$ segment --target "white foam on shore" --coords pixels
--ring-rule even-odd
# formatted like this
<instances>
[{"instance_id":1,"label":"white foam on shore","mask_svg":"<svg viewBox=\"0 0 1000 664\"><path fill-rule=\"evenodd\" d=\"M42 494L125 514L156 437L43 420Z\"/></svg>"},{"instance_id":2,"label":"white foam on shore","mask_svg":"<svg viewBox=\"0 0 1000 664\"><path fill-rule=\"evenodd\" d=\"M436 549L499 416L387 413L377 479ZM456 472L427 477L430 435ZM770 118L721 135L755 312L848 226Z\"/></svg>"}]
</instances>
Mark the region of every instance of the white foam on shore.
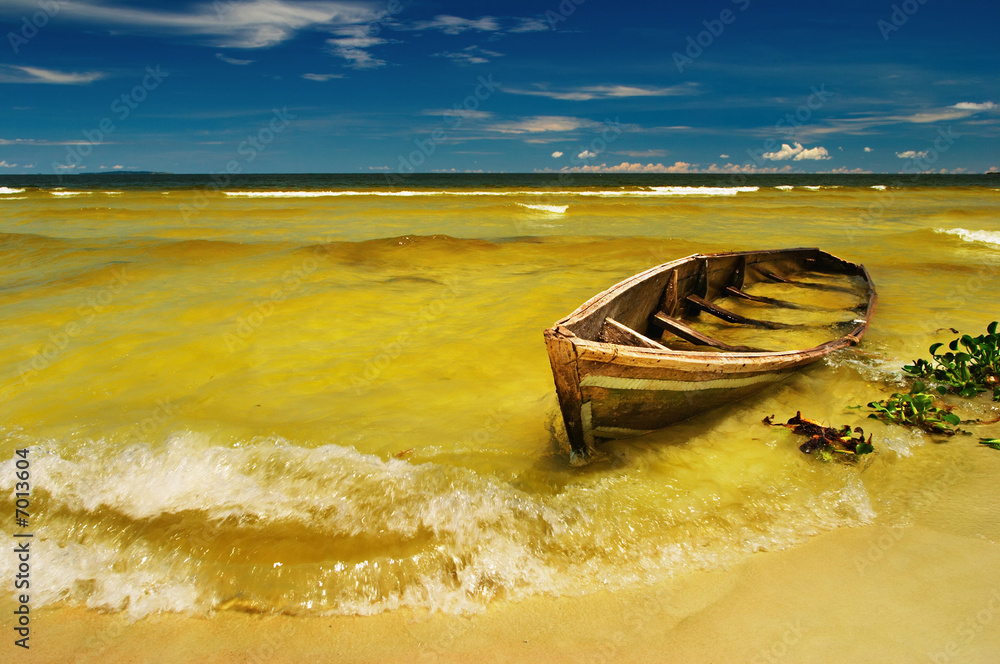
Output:
<instances>
[{"instance_id":1,"label":"white foam on shore","mask_svg":"<svg viewBox=\"0 0 1000 664\"><path fill-rule=\"evenodd\" d=\"M61 197L66 197L84 195L89 195L94 192L88 191L62 191L54 190L49 192L51 195Z\"/></svg>"},{"instance_id":2,"label":"white foam on shore","mask_svg":"<svg viewBox=\"0 0 1000 664\"><path fill-rule=\"evenodd\" d=\"M887 189L887 185L874 185L870 187L871 189L878 190L882 191Z\"/></svg>"},{"instance_id":3,"label":"white foam on shore","mask_svg":"<svg viewBox=\"0 0 1000 664\"><path fill-rule=\"evenodd\" d=\"M568 208L568 205L555 205L531 204L517 203L518 206L537 211L555 214L564 214Z\"/></svg>"},{"instance_id":4,"label":"white foam on shore","mask_svg":"<svg viewBox=\"0 0 1000 664\"><path fill-rule=\"evenodd\" d=\"M658 479L582 481L557 493L529 491L496 477L453 466L383 458L336 445L300 449L279 439L234 447L214 445L199 435L184 433L157 447L138 443L119 448L103 441L74 442L69 451L57 452L43 444L35 447L32 463L33 489L50 497L37 529L40 559L46 570L33 585L39 607L62 601L139 617L158 611L207 611L232 597L232 580L242 579L241 592L256 610L270 611L282 606L337 614L369 614L406 607L461 613L480 610L495 598L518 599L532 595L579 593L595 587L620 588L694 569L709 569L731 564L758 550L787 548L818 532L870 522L874 515L858 478L820 492L806 483L774 489L766 476L751 487L730 485L730 507L683 494L650 511L647 501ZM293 530L307 542L334 542L327 557L282 570L278 557L264 565L244 557L255 539ZM13 459L0 461L0 492L12 492L16 479ZM222 564L206 551L226 549L231 538L242 551ZM353 540L370 543L341 559L334 543ZM11 579L14 556L0 556L0 576ZM171 533L158 533L157 522L174 523ZM622 510L605 509L613 499Z\"/></svg>"},{"instance_id":5,"label":"white foam on shore","mask_svg":"<svg viewBox=\"0 0 1000 664\"><path fill-rule=\"evenodd\" d=\"M0 195L21 193L26 190L23 188L14 188L4 187L0 186Z\"/></svg>"},{"instance_id":6,"label":"white foam on shore","mask_svg":"<svg viewBox=\"0 0 1000 664\"><path fill-rule=\"evenodd\" d=\"M935 229L935 232L954 235L959 237L966 242L983 243L995 246L1000 247L1000 231L970 230L958 228L952 229Z\"/></svg>"}]
</instances>

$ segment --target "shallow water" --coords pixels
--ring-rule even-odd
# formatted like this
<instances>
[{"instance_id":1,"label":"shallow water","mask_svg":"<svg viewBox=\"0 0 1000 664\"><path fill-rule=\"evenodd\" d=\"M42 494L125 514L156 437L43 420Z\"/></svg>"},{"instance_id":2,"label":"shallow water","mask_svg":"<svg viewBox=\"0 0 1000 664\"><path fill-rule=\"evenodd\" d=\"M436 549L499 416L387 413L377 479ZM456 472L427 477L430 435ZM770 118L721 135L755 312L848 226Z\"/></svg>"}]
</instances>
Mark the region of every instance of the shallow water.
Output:
<instances>
[{"instance_id":1,"label":"shallow water","mask_svg":"<svg viewBox=\"0 0 1000 664\"><path fill-rule=\"evenodd\" d=\"M877 423L846 407L886 396L901 386L900 366L951 335L948 326L977 334L1000 315L1000 190L987 178L952 178L900 184L894 176L863 179L577 179L569 184L514 176L419 180L395 188L371 179L260 176L225 186L152 175L140 180L0 181L0 437L0 508L13 512L14 449L31 446L33 544L47 572L36 581L39 606L63 602L142 616L157 610L370 613L406 606L454 611L477 610L495 599L632 587L698 570L730 566L759 551L790 548L821 532L874 522L907 524L920 519L925 488L951 468L973 473L983 455L999 454L964 436L936 446L928 437ZM863 345L840 353L755 397L645 437L607 444L591 466L571 468L541 331L594 294L641 270L691 253L814 245L867 267L879 289L879 307ZM801 454L791 433L760 424L766 414L785 420L797 411L828 423L860 425L873 434L877 454L860 467L820 463ZM984 398L962 406L963 416L990 419L997 409ZM957 518L947 532L998 541L1000 524L970 534ZM1 556L0 575L11 573L12 557ZM996 425L975 432L996 436Z\"/></svg>"}]
</instances>

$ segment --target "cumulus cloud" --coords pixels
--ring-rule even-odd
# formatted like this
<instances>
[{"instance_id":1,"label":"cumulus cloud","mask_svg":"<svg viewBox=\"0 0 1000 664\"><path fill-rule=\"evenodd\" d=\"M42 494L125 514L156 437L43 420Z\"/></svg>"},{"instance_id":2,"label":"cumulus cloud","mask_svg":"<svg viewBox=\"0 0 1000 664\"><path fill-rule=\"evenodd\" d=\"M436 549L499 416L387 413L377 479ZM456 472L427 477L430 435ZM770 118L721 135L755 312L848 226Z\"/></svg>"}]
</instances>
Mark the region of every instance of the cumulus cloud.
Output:
<instances>
[{"instance_id":1,"label":"cumulus cloud","mask_svg":"<svg viewBox=\"0 0 1000 664\"><path fill-rule=\"evenodd\" d=\"M960 110L966 110L979 112L980 111L992 110L998 107L997 103L990 101L980 103L972 102L960 102L949 107Z\"/></svg>"},{"instance_id":2,"label":"cumulus cloud","mask_svg":"<svg viewBox=\"0 0 1000 664\"><path fill-rule=\"evenodd\" d=\"M9 163L4 160L0 160L0 168L13 168L17 166L17 164L13 164Z\"/></svg>"},{"instance_id":3,"label":"cumulus cloud","mask_svg":"<svg viewBox=\"0 0 1000 664\"><path fill-rule=\"evenodd\" d=\"M776 173L792 171L791 166L760 168L752 164L742 165L728 163L724 165L713 164L703 167L697 164L682 161L678 161L671 165L665 165L661 163L631 163L626 161L616 165L609 165L605 163L562 168L559 172L590 173Z\"/></svg>"},{"instance_id":4,"label":"cumulus cloud","mask_svg":"<svg viewBox=\"0 0 1000 664\"><path fill-rule=\"evenodd\" d=\"M597 156L597 153L586 149L584 151L580 152L577 156L578 159L589 159Z\"/></svg>"},{"instance_id":5,"label":"cumulus cloud","mask_svg":"<svg viewBox=\"0 0 1000 664\"><path fill-rule=\"evenodd\" d=\"M906 150L908 151L899 152L895 153L898 158L905 159L923 159L929 154L928 151L922 151Z\"/></svg>"},{"instance_id":6,"label":"cumulus cloud","mask_svg":"<svg viewBox=\"0 0 1000 664\"><path fill-rule=\"evenodd\" d=\"M866 147L868 146L864 147L864 152L869 153L870 153L874 150L870 147Z\"/></svg>"},{"instance_id":7,"label":"cumulus cloud","mask_svg":"<svg viewBox=\"0 0 1000 664\"><path fill-rule=\"evenodd\" d=\"M0 65L0 83L28 83L68 85L77 85L86 84L105 77L105 74L98 72L64 72L36 67L12 65Z\"/></svg>"},{"instance_id":8,"label":"cumulus cloud","mask_svg":"<svg viewBox=\"0 0 1000 664\"><path fill-rule=\"evenodd\" d=\"M557 158L556 159L560 158L565 155L564 154L564 153L560 151L556 151L551 154L552 159L553 158Z\"/></svg>"},{"instance_id":9,"label":"cumulus cloud","mask_svg":"<svg viewBox=\"0 0 1000 664\"><path fill-rule=\"evenodd\" d=\"M805 160L822 160L831 159L826 148L818 146L814 148L805 149L801 144L796 142L792 145L782 144L781 149L775 152L765 153L761 157L772 161L793 160L798 161Z\"/></svg>"}]
</instances>

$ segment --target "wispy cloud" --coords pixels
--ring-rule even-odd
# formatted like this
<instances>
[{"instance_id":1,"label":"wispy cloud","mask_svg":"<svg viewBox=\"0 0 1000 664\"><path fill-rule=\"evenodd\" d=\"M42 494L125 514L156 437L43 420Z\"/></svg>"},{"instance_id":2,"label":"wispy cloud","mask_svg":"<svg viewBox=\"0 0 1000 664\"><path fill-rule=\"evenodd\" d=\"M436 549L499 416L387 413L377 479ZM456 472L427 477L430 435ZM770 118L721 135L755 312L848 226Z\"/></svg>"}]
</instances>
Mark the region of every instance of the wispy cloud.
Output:
<instances>
[{"instance_id":1,"label":"wispy cloud","mask_svg":"<svg viewBox=\"0 0 1000 664\"><path fill-rule=\"evenodd\" d=\"M17 167L17 164L11 164L9 163L5 160L0 160L0 168L13 168Z\"/></svg>"},{"instance_id":2,"label":"wispy cloud","mask_svg":"<svg viewBox=\"0 0 1000 664\"><path fill-rule=\"evenodd\" d=\"M490 131L506 134L533 134L551 132L568 132L588 128L592 129L604 126L600 123L585 119L567 116L535 116L511 121L498 122L488 127Z\"/></svg>"},{"instance_id":3,"label":"wispy cloud","mask_svg":"<svg viewBox=\"0 0 1000 664\"><path fill-rule=\"evenodd\" d=\"M102 2L98 0L79 0L59 3L59 20L93 24L106 28L143 34L180 34L202 39L216 46L246 48L264 48L286 41L302 30L365 23L379 18L378 10L366 3L347 1L261 0L219 0L186 5L183 10L173 11L132 7L120 2ZM38 11L36 2L27 0L11 0L4 3L8 12Z\"/></svg>"},{"instance_id":4,"label":"wispy cloud","mask_svg":"<svg viewBox=\"0 0 1000 664\"><path fill-rule=\"evenodd\" d=\"M445 57L459 64L466 65L482 64L487 63L493 58L497 57L501 57L505 54L481 48L477 45L471 45L457 52L444 52L432 54L436 57Z\"/></svg>"},{"instance_id":5,"label":"wispy cloud","mask_svg":"<svg viewBox=\"0 0 1000 664\"><path fill-rule=\"evenodd\" d=\"M221 53L216 53L215 55L217 59L228 64L234 65L241 66L252 64L255 60L242 59L238 59L229 57Z\"/></svg>"},{"instance_id":6,"label":"wispy cloud","mask_svg":"<svg viewBox=\"0 0 1000 664\"><path fill-rule=\"evenodd\" d=\"M105 77L105 73L97 72L64 72L36 67L12 65L0 65L0 83L36 83L43 84L76 85L86 84Z\"/></svg>"},{"instance_id":7,"label":"wispy cloud","mask_svg":"<svg viewBox=\"0 0 1000 664\"><path fill-rule=\"evenodd\" d=\"M501 28L500 22L495 17L487 16L477 19L468 19L450 15L438 15L431 20L419 21L401 28L405 30L440 30L446 34L455 35L470 31L491 32L499 32Z\"/></svg>"},{"instance_id":8,"label":"wispy cloud","mask_svg":"<svg viewBox=\"0 0 1000 664\"><path fill-rule=\"evenodd\" d=\"M323 82L335 79L341 79L345 76L341 74L326 74L306 73L301 76L303 79L320 82Z\"/></svg>"},{"instance_id":9,"label":"wispy cloud","mask_svg":"<svg viewBox=\"0 0 1000 664\"><path fill-rule=\"evenodd\" d=\"M857 114L852 117L831 119L826 122L796 127L796 137L807 138L834 134L871 135L876 128L900 124L928 124L940 122L963 120L982 112L996 110L999 106L990 100L985 102L960 102L947 107L919 111L908 113L880 114ZM770 127L767 131L773 134L774 128Z\"/></svg>"},{"instance_id":10,"label":"wispy cloud","mask_svg":"<svg viewBox=\"0 0 1000 664\"><path fill-rule=\"evenodd\" d=\"M908 151L899 152L895 153L898 158L903 159L923 159L929 154L928 151L922 151L906 150Z\"/></svg>"},{"instance_id":11,"label":"wispy cloud","mask_svg":"<svg viewBox=\"0 0 1000 664\"><path fill-rule=\"evenodd\" d=\"M648 158L663 157L667 155L667 151L660 149L647 149L649 150L635 151L620 151L616 153L625 156L635 158Z\"/></svg>"},{"instance_id":12,"label":"wispy cloud","mask_svg":"<svg viewBox=\"0 0 1000 664\"><path fill-rule=\"evenodd\" d=\"M41 139L6 139L0 138L0 145L20 145L43 146L55 146L78 145L91 144L91 142L86 140L56 141Z\"/></svg>"},{"instance_id":13,"label":"wispy cloud","mask_svg":"<svg viewBox=\"0 0 1000 664\"><path fill-rule=\"evenodd\" d=\"M685 96L699 93L697 83L685 83L680 85L665 87L650 87L619 85L610 85L590 86L552 90L542 85L538 85L534 89L504 88L504 91L513 94L537 96L560 100L581 101L600 99L638 97Z\"/></svg>"},{"instance_id":14,"label":"wispy cloud","mask_svg":"<svg viewBox=\"0 0 1000 664\"><path fill-rule=\"evenodd\" d=\"M348 61L347 66L356 69L372 69L384 66L386 62L373 56L367 49L379 45L384 44L389 41L379 37L365 36L363 30L358 30L344 36L328 39L327 43L332 54Z\"/></svg>"},{"instance_id":15,"label":"wispy cloud","mask_svg":"<svg viewBox=\"0 0 1000 664\"><path fill-rule=\"evenodd\" d=\"M552 29L552 26L546 21L536 18L520 18L515 26L511 27L508 31L512 33L540 32Z\"/></svg>"},{"instance_id":16,"label":"wispy cloud","mask_svg":"<svg viewBox=\"0 0 1000 664\"><path fill-rule=\"evenodd\" d=\"M774 161L791 160L799 161L806 160L822 160L831 159L826 148L818 146L814 148L805 149L801 144L796 142L791 145L783 144L780 150L773 152L763 153L762 158Z\"/></svg>"}]
</instances>

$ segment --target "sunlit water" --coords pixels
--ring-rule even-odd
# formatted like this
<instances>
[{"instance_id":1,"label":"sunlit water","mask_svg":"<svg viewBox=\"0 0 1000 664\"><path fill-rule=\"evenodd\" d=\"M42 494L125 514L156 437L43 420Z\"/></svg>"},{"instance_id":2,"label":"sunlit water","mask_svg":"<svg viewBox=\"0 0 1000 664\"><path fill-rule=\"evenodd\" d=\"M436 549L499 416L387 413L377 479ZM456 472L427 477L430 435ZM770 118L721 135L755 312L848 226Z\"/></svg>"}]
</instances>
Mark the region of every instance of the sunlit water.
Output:
<instances>
[{"instance_id":1,"label":"sunlit water","mask_svg":"<svg viewBox=\"0 0 1000 664\"><path fill-rule=\"evenodd\" d=\"M649 583L695 570L731 566L760 551L792 547L818 532L879 521L903 524L919 519L922 491L947 468L973 469L996 453L963 436L937 446L925 435L879 424L846 407L885 397L902 386L901 366L958 329L977 334L1000 315L1000 185L995 178L774 178L735 182L728 178L579 178L563 183L552 177L417 178L395 187L375 179L304 176L256 177L230 183L154 176L57 181L0 180L0 512L13 514L14 450L30 446L34 554L45 571L34 580L36 606L65 602L140 616L159 610L371 613L403 606L461 611L537 593L570 594ZM837 354L752 398L642 438L606 444L589 467L571 468L541 331L594 294L641 270L693 252L816 246L869 268L881 301L863 345ZM825 464L802 454L792 433L761 424L765 414L785 419L798 411L826 423L860 425L874 435L876 454L861 467ZM963 416L990 419L996 410L984 397L962 407ZM1000 526L969 534L960 519L944 528L998 541ZM11 579L13 556L0 556L0 576Z\"/></svg>"}]
</instances>

